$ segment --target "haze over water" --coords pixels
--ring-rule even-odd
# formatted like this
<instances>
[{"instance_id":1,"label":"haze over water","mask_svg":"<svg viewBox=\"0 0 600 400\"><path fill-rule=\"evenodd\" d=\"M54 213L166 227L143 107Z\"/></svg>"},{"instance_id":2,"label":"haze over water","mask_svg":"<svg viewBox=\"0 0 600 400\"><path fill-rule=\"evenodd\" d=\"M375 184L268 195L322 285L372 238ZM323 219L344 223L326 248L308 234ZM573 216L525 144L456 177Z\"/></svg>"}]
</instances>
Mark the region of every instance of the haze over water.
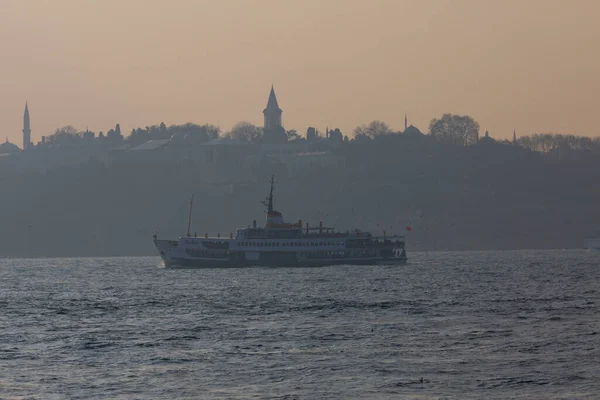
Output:
<instances>
[{"instance_id":1,"label":"haze over water","mask_svg":"<svg viewBox=\"0 0 600 400\"><path fill-rule=\"evenodd\" d=\"M598 254L579 251L506 251L502 252L410 253L411 261L407 266L251 269L170 270L158 267L159 258L128 258L0 260L0 398L13 399L121 399L142 398L165 399L227 398L262 399L371 399L394 398L498 399L515 398L542 399L595 399L600 391L600 335Z\"/></svg>"}]
</instances>

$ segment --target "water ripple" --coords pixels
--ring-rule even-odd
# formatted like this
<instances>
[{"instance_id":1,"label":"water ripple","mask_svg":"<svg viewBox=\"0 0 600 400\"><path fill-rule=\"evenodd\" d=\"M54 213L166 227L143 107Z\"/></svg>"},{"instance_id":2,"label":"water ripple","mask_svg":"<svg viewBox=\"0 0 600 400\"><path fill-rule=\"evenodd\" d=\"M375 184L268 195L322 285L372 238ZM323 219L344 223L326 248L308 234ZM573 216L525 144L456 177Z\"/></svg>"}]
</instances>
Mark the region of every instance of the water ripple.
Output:
<instances>
[{"instance_id":1,"label":"water ripple","mask_svg":"<svg viewBox=\"0 0 600 400\"><path fill-rule=\"evenodd\" d=\"M410 265L399 267L344 267L308 269L264 268L213 270L171 270L157 267L157 258L0 260L0 398L13 399L200 399L371 399L394 398L452 399L511 398L552 399L595 399L600 391L600 327L598 254L573 251L412 253Z\"/></svg>"}]
</instances>

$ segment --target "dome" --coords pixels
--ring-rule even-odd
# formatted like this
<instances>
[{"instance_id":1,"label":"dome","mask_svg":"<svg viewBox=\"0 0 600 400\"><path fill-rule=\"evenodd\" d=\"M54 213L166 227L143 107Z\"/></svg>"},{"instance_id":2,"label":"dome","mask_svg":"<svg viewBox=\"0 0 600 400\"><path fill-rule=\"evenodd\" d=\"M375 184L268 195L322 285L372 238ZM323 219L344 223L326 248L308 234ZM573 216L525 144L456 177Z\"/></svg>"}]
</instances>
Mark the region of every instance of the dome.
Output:
<instances>
[{"instance_id":1,"label":"dome","mask_svg":"<svg viewBox=\"0 0 600 400\"><path fill-rule=\"evenodd\" d=\"M421 131L418 128L414 127L412 124L406 128L403 133L403 134L416 136L417 135L423 135Z\"/></svg>"},{"instance_id":2,"label":"dome","mask_svg":"<svg viewBox=\"0 0 600 400\"><path fill-rule=\"evenodd\" d=\"M8 154L15 153L20 151L20 148L14 144L9 142L7 137L6 142L0 144L0 154Z\"/></svg>"}]
</instances>

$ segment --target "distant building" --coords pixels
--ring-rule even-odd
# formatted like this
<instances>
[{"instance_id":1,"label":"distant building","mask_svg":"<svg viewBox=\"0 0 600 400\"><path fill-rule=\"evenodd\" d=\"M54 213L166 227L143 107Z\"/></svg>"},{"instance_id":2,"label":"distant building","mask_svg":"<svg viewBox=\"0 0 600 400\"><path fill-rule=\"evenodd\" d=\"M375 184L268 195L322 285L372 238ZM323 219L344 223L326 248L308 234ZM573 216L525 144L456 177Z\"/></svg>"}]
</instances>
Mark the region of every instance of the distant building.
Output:
<instances>
[{"instance_id":1,"label":"distant building","mask_svg":"<svg viewBox=\"0 0 600 400\"><path fill-rule=\"evenodd\" d=\"M331 142L337 144L341 144L343 141L343 135L339 128L336 128L332 130L327 129L326 132L326 136L329 140Z\"/></svg>"},{"instance_id":2,"label":"distant building","mask_svg":"<svg viewBox=\"0 0 600 400\"><path fill-rule=\"evenodd\" d=\"M307 141L311 142L314 141L318 138L318 135L316 129L313 127L309 127L307 130L306 137Z\"/></svg>"},{"instance_id":3,"label":"distant building","mask_svg":"<svg viewBox=\"0 0 600 400\"><path fill-rule=\"evenodd\" d=\"M412 125L409 126L404 129L403 133L404 135L409 136L423 136L423 134L419 129Z\"/></svg>"},{"instance_id":4,"label":"distant building","mask_svg":"<svg viewBox=\"0 0 600 400\"><path fill-rule=\"evenodd\" d=\"M263 110L264 118L264 126L265 130L272 130L283 127L282 122L282 109L278 105L277 99L274 91L274 87L272 86L269 96L266 108Z\"/></svg>"},{"instance_id":5,"label":"distant building","mask_svg":"<svg viewBox=\"0 0 600 400\"><path fill-rule=\"evenodd\" d=\"M478 137L477 143L485 145L496 144L511 145L518 146L518 143L516 135L516 130L513 131L513 136L512 141L507 139L502 139L504 140L499 139L497 140L493 138L490 136L488 131L486 130L483 137L481 138Z\"/></svg>"},{"instance_id":6,"label":"distant building","mask_svg":"<svg viewBox=\"0 0 600 400\"><path fill-rule=\"evenodd\" d=\"M136 146L130 149L132 151L146 151L150 150L150 151L158 149L163 147L170 143L170 139L157 139L155 140L150 140L138 146Z\"/></svg>"},{"instance_id":7,"label":"distant building","mask_svg":"<svg viewBox=\"0 0 600 400\"><path fill-rule=\"evenodd\" d=\"M486 130L483 138L478 139L477 143L485 144L494 143L496 142L493 138L489 136L489 132Z\"/></svg>"},{"instance_id":8,"label":"distant building","mask_svg":"<svg viewBox=\"0 0 600 400\"><path fill-rule=\"evenodd\" d=\"M263 141L266 143L285 143L288 139L284 128L282 124L282 117L281 119L282 110L278 105L277 99L272 85L266 108L263 110L264 118L264 132Z\"/></svg>"},{"instance_id":9,"label":"distant building","mask_svg":"<svg viewBox=\"0 0 600 400\"><path fill-rule=\"evenodd\" d=\"M405 113L404 124L404 129L403 134L410 137L414 137L423 136L423 133L417 128L413 125L408 125L407 113Z\"/></svg>"},{"instance_id":10,"label":"distant building","mask_svg":"<svg viewBox=\"0 0 600 400\"><path fill-rule=\"evenodd\" d=\"M95 133L91 131L86 127L86 131L83 133L82 137L85 141L89 142L93 142L95 138ZM43 137L42 137L43 139L45 138Z\"/></svg>"},{"instance_id":11,"label":"distant building","mask_svg":"<svg viewBox=\"0 0 600 400\"><path fill-rule=\"evenodd\" d=\"M28 107L28 103L26 101L26 104L24 114L23 131L22 129L23 137L23 150L25 150L31 146L31 138L30 119Z\"/></svg>"},{"instance_id":12,"label":"distant building","mask_svg":"<svg viewBox=\"0 0 600 400\"><path fill-rule=\"evenodd\" d=\"M18 153L20 150L18 146L8 141L8 137L4 143L0 144L0 154L5 155L5 154L9 154Z\"/></svg>"},{"instance_id":13,"label":"distant building","mask_svg":"<svg viewBox=\"0 0 600 400\"><path fill-rule=\"evenodd\" d=\"M317 145L321 145L326 144L330 148L334 147L335 148L340 147L344 140L343 133L338 129L340 128L330 129L326 126L325 137L320 136L318 130L313 127L308 127L306 135L306 141L313 144Z\"/></svg>"}]
</instances>

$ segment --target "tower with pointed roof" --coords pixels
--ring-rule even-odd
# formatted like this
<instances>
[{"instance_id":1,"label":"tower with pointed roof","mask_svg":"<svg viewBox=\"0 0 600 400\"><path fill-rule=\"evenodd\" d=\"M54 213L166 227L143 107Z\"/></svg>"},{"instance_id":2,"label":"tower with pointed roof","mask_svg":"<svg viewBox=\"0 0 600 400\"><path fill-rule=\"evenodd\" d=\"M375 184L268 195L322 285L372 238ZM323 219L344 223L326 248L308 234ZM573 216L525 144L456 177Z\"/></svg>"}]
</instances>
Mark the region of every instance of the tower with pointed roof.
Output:
<instances>
[{"instance_id":1,"label":"tower with pointed roof","mask_svg":"<svg viewBox=\"0 0 600 400\"><path fill-rule=\"evenodd\" d=\"M272 85L266 108L263 110L264 118L264 126L265 130L272 130L282 127L282 109L278 105L277 99Z\"/></svg>"},{"instance_id":2,"label":"tower with pointed roof","mask_svg":"<svg viewBox=\"0 0 600 400\"><path fill-rule=\"evenodd\" d=\"M24 150L31 146L31 138L30 119L27 101L26 102L26 103L23 120L23 148Z\"/></svg>"},{"instance_id":3,"label":"tower with pointed roof","mask_svg":"<svg viewBox=\"0 0 600 400\"><path fill-rule=\"evenodd\" d=\"M516 134L516 129L514 129L513 134L513 145L517 145L518 144Z\"/></svg>"}]
</instances>

